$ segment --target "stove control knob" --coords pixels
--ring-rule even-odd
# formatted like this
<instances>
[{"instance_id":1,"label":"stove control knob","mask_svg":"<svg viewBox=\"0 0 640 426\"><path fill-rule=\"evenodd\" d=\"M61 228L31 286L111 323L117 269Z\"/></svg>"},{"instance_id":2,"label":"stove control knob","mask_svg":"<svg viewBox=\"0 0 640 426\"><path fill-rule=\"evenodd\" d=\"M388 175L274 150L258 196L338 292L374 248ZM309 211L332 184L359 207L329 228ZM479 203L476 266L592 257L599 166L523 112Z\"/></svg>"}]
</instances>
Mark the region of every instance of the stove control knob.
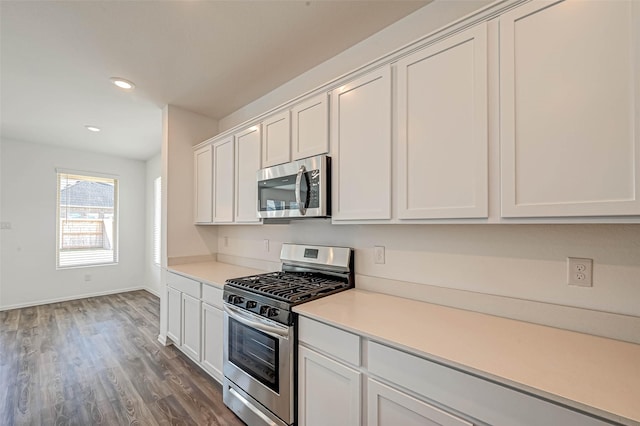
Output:
<instances>
[{"instance_id":1,"label":"stove control knob","mask_svg":"<svg viewBox=\"0 0 640 426\"><path fill-rule=\"evenodd\" d=\"M268 309L267 314L268 317L274 317L278 315L279 313L278 309L272 307Z\"/></svg>"},{"instance_id":2,"label":"stove control knob","mask_svg":"<svg viewBox=\"0 0 640 426\"><path fill-rule=\"evenodd\" d=\"M234 295L229 295L228 298L228 302L234 305L239 305L243 303L245 299L240 296Z\"/></svg>"},{"instance_id":3,"label":"stove control knob","mask_svg":"<svg viewBox=\"0 0 640 426\"><path fill-rule=\"evenodd\" d=\"M257 306L257 302L255 301L247 301L246 304L246 308L249 309L255 308Z\"/></svg>"}]
</instances>

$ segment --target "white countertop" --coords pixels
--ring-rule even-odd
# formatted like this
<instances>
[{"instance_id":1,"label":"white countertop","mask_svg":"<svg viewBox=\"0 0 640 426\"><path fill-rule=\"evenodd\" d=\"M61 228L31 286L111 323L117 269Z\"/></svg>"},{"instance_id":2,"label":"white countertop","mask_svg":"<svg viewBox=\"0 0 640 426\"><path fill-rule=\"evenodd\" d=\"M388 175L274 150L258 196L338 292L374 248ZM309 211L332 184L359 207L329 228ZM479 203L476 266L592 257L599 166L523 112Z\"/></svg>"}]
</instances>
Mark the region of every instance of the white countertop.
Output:
<instances>
[{"instance_id":1,"label":"white countertop","mask_svg":"<svg viewBox=\"0 0 640 426\"><path fill-rule=\"evenodd\" d=\"M172 265L167 268L170 272L174 272L189 278L217 287L222 288L225 282L229 278L234 278L264 273L267 271L258 270L230 264L213 261L202 262Z\"/></svg>"},{"instance_id":2,"label":"white countertop","mask_svg":"<svg viewBox=\"0 0 640 426\"><path fill-rule=\"evenodd\" d=\"M447 307L361 290L354 289L299 305L293 309L297 313L447 365L601 416L628 424L640 424L640 345Z\"/></svg>"}]
</instances>

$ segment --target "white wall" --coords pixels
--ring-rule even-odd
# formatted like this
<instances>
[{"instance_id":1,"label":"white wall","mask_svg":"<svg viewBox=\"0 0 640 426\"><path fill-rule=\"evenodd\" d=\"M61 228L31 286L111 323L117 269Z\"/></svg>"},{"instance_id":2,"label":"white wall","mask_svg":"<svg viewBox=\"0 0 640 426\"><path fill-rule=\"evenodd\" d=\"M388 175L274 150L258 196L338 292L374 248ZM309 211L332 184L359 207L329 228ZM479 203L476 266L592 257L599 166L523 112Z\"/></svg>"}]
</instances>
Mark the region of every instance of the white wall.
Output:
<instances>
[{"instance_id":1,"label":"white wall","mask_svg":"<svg viewBox=\"0 0 640 426\"><path fill-rule=\"evenodd\" d=\"M294 221L288 225L270 225L259 227L224 226L219 229L219 254L267 260L278 262L281 242L327 245L341 245L356 248L355 269L357 274L474 292L590 309L640 317L640 225L368 225L332 225L327 221ZM566 285L566 260L568 256L594 258L593 285L591 289ZM386 263L382 265L373 263L373 245L385 245ZM270 250L267 254L263 248L263 239L270 239ZM228 246L224 248L223 238L228 236Z\"/></svg>"},{"instance_id":2,"label":"white wall","mask_svg":"<svg viewBox=\"0 0 640 426\"><path fill-rule=\"evenodd\" d=\"M161 293L161 278L160 265L155 264L153 258L153 250L154 222L155 206L154 201L155 191L154 184L155 180L161 176L161 155L159 152L157 155L146 161L146 180L145 178L146 201L145 218L146 216L145 249L145 288L151 292L159 296Z\"/></svg>"},{"instance_id":3,"label":"white wall","mask_svg":"<svg viewBox=\"0 0 640 426\"><path fill-rule=\"evenodd\" d=\"M10 222L12 229L1 231L0 252L0 308L13 307L142 288L144 284L145 236L145 162L126 159L99 154L31 143L2 140L0 180L1 194L0 215L2 222ZM119 175L119 263L116 265L56 270L56 193L57 189L56 168L61 168ZM85 274L91 274L91 281L84 281Z\"/></svg>"},{"instance_id":4,"label":"white wall","mask_svg":"<svg viewBox=\"0 0 640 426\"><path fill-rule=\"evenodd\" d=\"M218 129L218 124L216 120L169 105L163 111L163 146L162 150L163 172L163 195L166 200L166 219L167 259L214 254L217 248L209 242L217 236L215 227L197 227L193 225L194 218L193 189L194 185L193 168L193 146L215 135Z\"/></svg>"},{"instance_id":5,"label":"white wall","mask_svg":"<svg viewBox=\"0 0 640 426\"><path fill-rule=\"evenodd\" d=\"M180 263L213 256L217 250L217 227L194 226L194 187L193 146L215 135L218 129L218 121L168 104L163 110L163 137L161 153L162 199L162 248L161 261L162 267L160 280L162 289L166 287L166 268L168 264ZM167 310L166 291L162 290L160 295L161 301L159 339L164 342L167 331Z\"/></svg>"}]
</instances>

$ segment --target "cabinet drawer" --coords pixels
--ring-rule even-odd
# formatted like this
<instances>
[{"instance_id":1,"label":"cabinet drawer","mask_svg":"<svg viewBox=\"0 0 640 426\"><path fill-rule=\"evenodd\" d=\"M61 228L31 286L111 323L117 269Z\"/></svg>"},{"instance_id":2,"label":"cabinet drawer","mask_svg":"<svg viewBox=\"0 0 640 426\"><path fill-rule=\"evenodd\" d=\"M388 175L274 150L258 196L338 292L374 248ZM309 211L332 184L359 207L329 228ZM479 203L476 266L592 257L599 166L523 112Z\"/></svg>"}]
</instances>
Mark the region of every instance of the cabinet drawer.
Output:
<instances>
[{"instance_id":1,"label":"cabinet drawer","mask_svg":"<svg viewBox=\"0 0 640 426\"><path fill-rule=\"evenodd\" d=\"M319 322L304 317L300 317L299 322L299 341L308 344L352 365L360 365L360 338L356 335Z\"/></svg>"},{"instance_id":2,"label":"cabinet drawer","mask_svg":"<svg viewBox=\"0 0 640 426\"><path fill-rule=\"evenodd\" d=\"M499 425L545 426L550 425L571 425L592 426L609 424L600 420L497 384L392 348L370 341L368 345L368 368L369 374L380 378L466 415L490 424Z\"/></svg>"},{"instance_id":3,"label":"cabinet drawer","mask_svg":"<svg viewBox=\"0 0 640 426\"><path fill-rule=\"evenodd\" d=\"M222 309L222 304L223 290L216 287L205 284L202 287L202 301L210 305L215 306Z\"/></svg>"},{"instance_id":4,"label":"cabinet drawer","mask_svg":"<svg viewBox=\"0 0 640 426\"><path fill-rule=\"evenodd\" d=\"M368 379L368 406L369 426L389 426L393 425L418 426L433 424L444 426L473 426L473 424L453 414L387 386L375 380Z\"/></svg>"},{"instance_id":5,"label":"cabinet drawer","mask_svg":"<svg viewBox=\"0 0 640 426\"><path fill-rule=\"evenodd\" d=\"M190 279L174 273L169 272L167 280L168 285L173 288L200 300L201 296L201 283L197 281Z\"/></svg>"}]
</instances>

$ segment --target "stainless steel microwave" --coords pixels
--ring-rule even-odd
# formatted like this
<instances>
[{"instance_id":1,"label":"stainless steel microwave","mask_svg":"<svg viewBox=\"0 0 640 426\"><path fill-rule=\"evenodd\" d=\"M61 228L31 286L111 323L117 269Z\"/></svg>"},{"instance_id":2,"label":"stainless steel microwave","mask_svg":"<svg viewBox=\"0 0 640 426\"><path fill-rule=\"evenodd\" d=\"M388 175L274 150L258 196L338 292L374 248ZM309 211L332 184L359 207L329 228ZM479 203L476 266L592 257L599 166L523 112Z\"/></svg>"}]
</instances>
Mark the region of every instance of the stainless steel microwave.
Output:
<instances>
[{"instance_id":1,"label":"stainless steel microwave","mask_svg":"<svg viewBox=\"0 0 640 426\"><path fill-rule=\"evenodd\" d=\"M303 159L288 163L262 169L257 172L258 218L319 218L331 216L330 201L330 158L327 154Z\"/></svg>"}]
</instances>

